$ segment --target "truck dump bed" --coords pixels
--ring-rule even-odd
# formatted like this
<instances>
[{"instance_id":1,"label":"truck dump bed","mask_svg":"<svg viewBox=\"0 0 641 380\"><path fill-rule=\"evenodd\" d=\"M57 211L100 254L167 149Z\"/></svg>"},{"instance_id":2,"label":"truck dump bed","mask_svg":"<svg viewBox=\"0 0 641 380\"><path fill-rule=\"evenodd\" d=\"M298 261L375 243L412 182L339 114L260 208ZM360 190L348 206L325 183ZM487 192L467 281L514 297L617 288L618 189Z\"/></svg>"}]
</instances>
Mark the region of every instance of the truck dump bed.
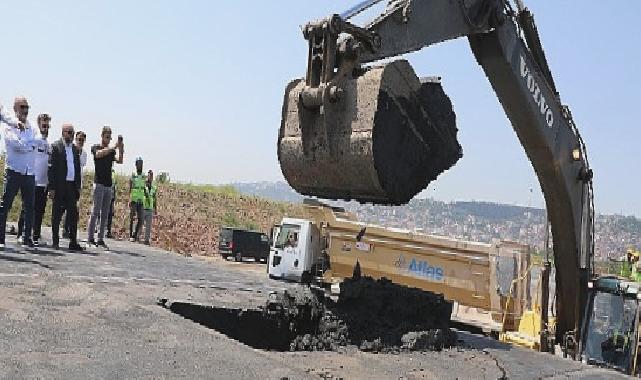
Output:
<instances>
[{"instance_id":1,"label":"truck dump bed","mask_svg":"<svg viewBox=\"0 0 641 380\"><path fill-rule=\"evenodd\" d=\"M494 241L490 244L465 241L442 237L415 233L410 231L365 224L348 215L326 207L308 207L316 221L316 225L321 227L321 236L325 236L330 269L325 272L325 282L338 282L344 278L351 277L358 261L362 275L378 278L385 277L398 284L444 295L446 299L467 307L477 308L489 313L494 322L506 322L506 329L516 324L529 299L529 250L527 246L512 242Z\"/></svg>"}]
</instances>

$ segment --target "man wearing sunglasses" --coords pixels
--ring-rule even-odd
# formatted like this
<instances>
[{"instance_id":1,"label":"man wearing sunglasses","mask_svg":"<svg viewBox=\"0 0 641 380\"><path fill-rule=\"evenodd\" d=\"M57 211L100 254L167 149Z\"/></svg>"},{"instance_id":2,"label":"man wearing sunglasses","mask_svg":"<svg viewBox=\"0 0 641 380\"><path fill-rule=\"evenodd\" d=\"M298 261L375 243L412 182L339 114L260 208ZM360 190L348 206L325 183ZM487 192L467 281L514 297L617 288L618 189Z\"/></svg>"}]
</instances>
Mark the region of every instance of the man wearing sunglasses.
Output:
<instances>
[{"instance_id":1,"label":"man wearing sunglasses","mask_svg":"<svg viewBox=\"0 0 641 380\"><path fill-rule=\"evenodd\" d=\"M87 159L87 154L84 148L84 144L86 140L86 136L85 132L81 131L77 131L75 134L75 139L74 144L78 149L80 153L81 182L81 189L83 181L82 174L86 165ZM70 219L66 216L64 220L63 234L63 238L69 238L70 234ZM79 224L79 213L76 217ZM81 208L79 204L78 209Z\"/></svg>"},{"instance_id":2,"label":"man wearing sunglasses","mask_svg":"<svg viewBox=\"0 0 641 380\"><path fill-rule=\"evenodd\" d=\"M94 158L95 175L94 180L92 213L89 221L87 242L88 246L94 245L107 249L107 245L104 241L105 229L107 222L111 201L113 194L112 171L114 162L121 164L123 163L124 146L122 136L118 136L118 140L114 145L110 145L112 138L112 131L110 127L106 126L102 128L101 137L101 144L96 144L91 147L91 152ZM96 225L98 219L100 219L100 225L98 231L98 242L94 240Z\"/></svg>"},{"instance_id":3,"label":"man wearing sunglasses","mask_svg":"<svg viewBox=\"0 0 641 380\"><path fill-rule=\"evenodd\" d=\"M80 196L81 180L80 156L79 151L73 143L74 135L74 128L72 124L67 123L62 125L62 138L56 142L52 144L51 154L49 162L48 179L50 196L53 200L52 211L52 237L54 249L59 249L59 228L63 210L66 211L69 222L70 238L69 249L73 251L82 251L83 249L77 242L77 202Z\"/></svg>"},{"instance_id":4,"label":"man wearing sunglasses","mask_svg":"<svg viewBox=\"0 0 641 380\"><path fill-rule=\"evenodd\" d=\"M86 140L86 136L85 132L81 131L77 131L75 137L75 144L78 149L79 149L80 153L80 159L81 171L83 170L86 165L87 159L87 154L85 150L84 149L84 145Z\"/></svg>"},{"instance_id":5,"label":"man wearing sunglasses","mask_svg":"<svg viewBox=\"0 0 641 380\"><path fill-rule=\"evenodd\" d=\"M6 157L5 166L5 180L2 198L0 202L0 249L5 250L5 236L7 215L11 208L16 194L20 191L25 211L24 220L24 232L23 245L33 247L31 236L33 224L34 198L34 190L35 186L34 169L35 149L36 145L34 133L27 120L29 105L25 97L17 97L14 102L14 111L18 122L14 125L7 124L4 130Z\"/></svg>"},{"instance_id":6,"label":"man wearing sunglasses","mask_svg":"<svg viewBox=\"0 0 641 380\"><path fill-rule=\"evenodd\" d=\"M51 117L48 114L44 113L38 116L37 120L39 131L35 138L35 156L34 163L35 183L34 206L33 241L34 246L38 246L41 235L41 227L47 201L48 171L48 164L50 153L50 146L47 140L50 126ZM25 209L23 205L18 225L18 236L23 236L25 220ZM24 243L24 237L22 239Z\"/></svg>"}]
</instances>

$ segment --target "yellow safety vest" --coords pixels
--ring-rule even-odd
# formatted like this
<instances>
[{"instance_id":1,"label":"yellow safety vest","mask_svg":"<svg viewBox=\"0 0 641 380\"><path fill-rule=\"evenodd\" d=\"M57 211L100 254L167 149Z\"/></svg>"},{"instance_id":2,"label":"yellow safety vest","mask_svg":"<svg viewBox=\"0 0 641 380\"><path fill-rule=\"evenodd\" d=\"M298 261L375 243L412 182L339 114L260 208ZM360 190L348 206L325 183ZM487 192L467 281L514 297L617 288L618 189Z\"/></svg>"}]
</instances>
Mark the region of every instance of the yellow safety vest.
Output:
<instances>
[{"instance_id":1,"label":"yellow safety vest","mask_svg":"<svg viewBox=\"0 0 641 380\"><path fill-rule=\"evenodd\" d=\"M131 187L131 201L136 202L143 202L145 197L144 189L146 181L146 176L143 174L139 174L133 173L131 177L132 186Z\"/></svg>"},{"instance_id":2,"label":"yellow safety vest","mask_svg":"<svg viewBox=\"0 0 641 380\"><path fill-rule=\"evenodd\" d=\"M631 278L632 272L632 264L626 261L625 260L622 264L620 274L621 277L626 278Z\"/></svg>"},{"instance_id":3,"label":"yellow safety vest","mask_svg":"<svg viewBox=\"0 0 641 380\"><path fill-rule=\"evenodd\" d=\"M155 200L157 189L156 183L152 183L151 187L145 185L144 190L144 195L143 206L145 210L153 210L155 205Z\"/></svg>"},{"instance_id":4,"label":"yellow safety vest","mask_svg":"<svg viewBox=\"0 0 641 380\"><path fill-rule=\"evenodd\" d=\"M641 272L639 266L640 265L638 262L633 265L632 266L630 279L636 282L641 282Z\"/></svg>"}]
</instances>

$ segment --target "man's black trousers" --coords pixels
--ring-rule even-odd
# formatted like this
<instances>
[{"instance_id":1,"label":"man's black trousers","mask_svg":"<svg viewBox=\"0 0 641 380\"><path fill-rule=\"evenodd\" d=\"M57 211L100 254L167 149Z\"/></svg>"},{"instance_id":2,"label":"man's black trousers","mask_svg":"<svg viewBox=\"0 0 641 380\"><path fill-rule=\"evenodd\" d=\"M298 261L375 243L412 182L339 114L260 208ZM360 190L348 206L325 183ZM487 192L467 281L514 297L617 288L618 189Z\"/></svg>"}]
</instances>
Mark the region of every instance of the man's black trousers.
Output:
<instances>
[{"instance_id":1,"label":"man's black trousers","mask_svg":"<svg viewBox=\"0 0 641 380\"><path fill-rule=\"evenodd\" d=\"M70 242L74 244L77 240L77 228L78 218L77 203L79 192L76 190L74 182L66 181L62 188L57 188L55 194L52 206L52 239L55 246L59 243L59 239L60 223L63 211L66 211L67 216L69 223Z\"/></svg>"},{"instance_id":2,"label":"man's black trousers","mask_svg":"<svg viewBox=\"0 0 641 380\"><path fill-rule=\"evenodd\" d=\"M33 235L33 240L40 239L41 235L41 230L42 222L46 207L47 199L47 186L35 186L34 200L34 212ZM20 214L18 226L18 236L21 236L24 231L24 211L25 213L24 206L23 207Z\"/></svg>"}]
</instances>

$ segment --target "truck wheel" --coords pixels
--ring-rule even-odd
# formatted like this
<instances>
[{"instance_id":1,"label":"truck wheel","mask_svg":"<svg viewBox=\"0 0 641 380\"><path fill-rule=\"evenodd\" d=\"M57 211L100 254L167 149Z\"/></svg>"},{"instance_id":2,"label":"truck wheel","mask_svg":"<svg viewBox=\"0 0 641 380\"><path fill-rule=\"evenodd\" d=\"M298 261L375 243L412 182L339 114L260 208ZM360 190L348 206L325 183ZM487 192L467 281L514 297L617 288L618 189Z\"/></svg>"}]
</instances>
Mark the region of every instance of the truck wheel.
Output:
<instances>
[{"instance_id":1,"label":"truck wheel","mask_svg":"<svg viewBox=\"0 0 641 380\"><path fill-rule=\"evenodd\" d=\"M242 254L241 252L237 252L234 257L234 260L237 262L242 262L243 259Z\"/></svg>"}]
</instances>

